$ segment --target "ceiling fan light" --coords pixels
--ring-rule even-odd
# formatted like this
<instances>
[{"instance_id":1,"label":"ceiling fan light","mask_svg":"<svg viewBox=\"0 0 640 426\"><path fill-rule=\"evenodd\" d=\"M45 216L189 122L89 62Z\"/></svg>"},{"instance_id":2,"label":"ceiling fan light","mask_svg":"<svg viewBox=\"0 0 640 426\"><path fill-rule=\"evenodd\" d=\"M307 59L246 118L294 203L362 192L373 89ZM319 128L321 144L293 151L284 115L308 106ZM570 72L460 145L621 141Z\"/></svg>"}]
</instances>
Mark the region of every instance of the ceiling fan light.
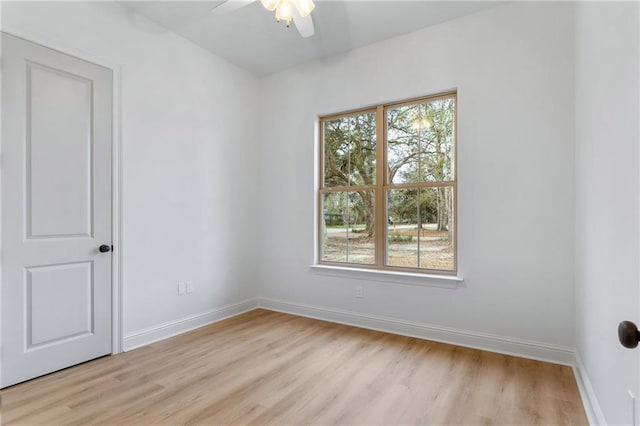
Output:
<instances>
[{"instance_id":1,"label":"ceiling fan light","mask_svg":"<svg viewBox=\"0 0 640 426\"><path fill-rule=\"evenodd\" d=\"M273 11L277 8L280 1L281 0L261 0L262 5L269 11Z\"/></svg>"},{"instance_id":2,"label":"ceiling fan light","mask_svg":"<svg viewBox=\"0 0 640 426\"><path fill-rule=\"evenodd\" d=\"M291 0L280 0L280 1L277 7L275 16L277 21L284 20L289 28L291 21L293 17L293 9L291 4Z\"/></svg>"},{"instance_id":3,"label":"ceiling fan light","mask_svg":"<svg viewBox=\"0 0 640 426\"><path fill-rule=\"evenodd\" d=\"M305 17L311 13L314 10L315 6L313 0L295 0L296 7L301 17Z\"/></svg>"}]
</instances>

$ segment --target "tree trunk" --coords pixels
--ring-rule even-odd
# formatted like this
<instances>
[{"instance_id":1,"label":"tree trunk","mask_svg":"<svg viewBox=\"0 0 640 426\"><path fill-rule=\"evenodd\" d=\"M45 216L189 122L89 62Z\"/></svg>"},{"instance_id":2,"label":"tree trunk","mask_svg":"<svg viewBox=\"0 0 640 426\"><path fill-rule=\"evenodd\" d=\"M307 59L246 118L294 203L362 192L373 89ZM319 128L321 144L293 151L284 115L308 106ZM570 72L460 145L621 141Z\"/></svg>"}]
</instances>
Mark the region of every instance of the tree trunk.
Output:
<instances>
[{"instance_id":1,"label":"tree trunk","mask_svg":"<svg viewBox=\"0 0 640 426\"><path fill-rule=\"evenodd\" d=\"M445 188L440 187L438 190L438 195L437 212L438 220L437 231L448 231L449 229L450 206L448 192Z\"/></svg>"},{"instance_id":2,"label":"tree trunk","mask_svg":"<svg viewBox=\"0 0 640 426\"><path fill-rule=\"evenodd\" d=\"M373 237L375 232L375 217L374 213L375 209L374 206L373 193L370 191L360 191L359 194L363 201L364 207L363 212L365 220L367 236L369 237Z\"/></svg>"}]
</instances>

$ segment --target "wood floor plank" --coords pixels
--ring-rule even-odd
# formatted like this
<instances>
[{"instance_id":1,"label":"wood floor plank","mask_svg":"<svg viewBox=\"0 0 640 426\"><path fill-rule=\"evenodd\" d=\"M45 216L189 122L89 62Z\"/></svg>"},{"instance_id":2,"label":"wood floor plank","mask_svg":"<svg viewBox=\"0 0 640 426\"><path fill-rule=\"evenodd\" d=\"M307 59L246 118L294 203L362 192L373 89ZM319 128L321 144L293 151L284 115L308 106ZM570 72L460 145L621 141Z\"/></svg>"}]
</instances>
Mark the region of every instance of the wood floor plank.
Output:
<instances>
[{"instance_id":1,"label":"wood floor plank","mask_svg":"<svg viewBox=\"0 0 640 426\"><path fill-rule=\"evenodd\" d=\"M584 425L587 421L572 371L569 367L336 324L258 309L251 312L119 355L106 357L2 390L1 421L6 425L65 424L173 424L216 425L227 424L260 425L337 424L344 425L367 424L547 424Z\"/></svg>"}]
</instances>

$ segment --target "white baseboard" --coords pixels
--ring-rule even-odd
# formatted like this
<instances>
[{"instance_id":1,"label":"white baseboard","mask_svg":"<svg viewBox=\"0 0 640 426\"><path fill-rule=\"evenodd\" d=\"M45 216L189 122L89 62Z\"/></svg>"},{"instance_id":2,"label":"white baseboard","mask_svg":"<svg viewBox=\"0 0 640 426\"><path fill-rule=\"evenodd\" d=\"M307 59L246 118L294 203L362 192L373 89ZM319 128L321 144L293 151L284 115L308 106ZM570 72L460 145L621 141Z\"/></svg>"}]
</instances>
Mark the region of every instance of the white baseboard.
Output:
<instances>
[{"instance_id":1,"label":"white baseboard","mask_svg":"<svg viewBox=\"0 0 640 426\"><path fill-rule=\"evenodd\" d=\"M606 425L605 419L581 359L573 348L458 329L450 328L380 316L268 298L251 298L237 303L225 305L207 312L168 322L126 335L124 339L124 352L149 344L216 322L259 308L363 328L483 350L570 366L572 367L590 425Z\"/></svg>"},{"instance_id":2,"label":"white baseboard","mask_svg":"<svg viewBox=\"0 0 640 426\"><path fill-rule=\"evenodd\" d=\"M560 364L574 366L575 357L573 348L487 334L414 322L405 320L305 304L268 298L253 298L222 306L209 311L165 323L128 334L124 339L124 352L149 344L219 321L259 308L364 328L478 349ZM577 378L585 370L578 365ZM590 384L584 388L591 389Z\"/></svg>"},{"instance_id":3,"label":"white baseboard","mask_svg":"<svg viewBox=\"0 0 640 426\"><path fill-rule=\"evenodd\" d=\"M256 309L258 305L257 299L253 298L222 306L209 311L165 323L131 333L125 336L124 341L124 351L128 351L143 346L207 325Z\"/></svg>"},{"instance_id":4,"label":"white baseboard","mask_svg":"<svg viewBox=\"0 0 640 426\"><path fill-rule=\"evenodd\" d=\"M348 325L385 332L483 350L559 364L573 366L574 356L574 348L480 333L464 330L443 327L368 314L310 305L287 301L267 298L258 298L258 304L260 308Z\"/></svg>"},{"instance_id":5,"label":"white baseboard","mask_svg":"<svg viewBox=\"0 0 640 426\"><path fill-rule=\"evenodd\" d=\"M606 420L597 399L587 373L581 359L580 355L576 351L575 360L573 368L580 395L583 403L588 420L590 425L607 425Z\"/></svg>"}]
</instances>

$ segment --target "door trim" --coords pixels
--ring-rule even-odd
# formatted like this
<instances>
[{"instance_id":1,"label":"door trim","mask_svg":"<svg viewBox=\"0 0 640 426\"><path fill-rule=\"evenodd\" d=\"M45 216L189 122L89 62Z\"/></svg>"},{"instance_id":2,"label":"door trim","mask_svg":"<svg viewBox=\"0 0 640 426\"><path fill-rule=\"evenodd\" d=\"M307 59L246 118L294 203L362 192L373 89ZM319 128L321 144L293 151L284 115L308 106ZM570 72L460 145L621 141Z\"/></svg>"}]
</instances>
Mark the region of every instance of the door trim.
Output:
<instances>
[{"instance_id":1,"label":"door trim","mask_svg":"<svg viewBox=\"0 0 640 426\"><path fill-rule=\"evenodd\" d=\"M121 137L122 133L121 122L121 78L122 70L120 65L111 60L106 60L84 50L71 47L59 40L8 26L2 26L0 33L7 34L77 58L111 70L113 74L112 95L112 229L112 243L114 247L112 258L112 335L111 350L113 355L123 352L123 291L122 284L123 280L122 273L123 258L122 231L123 220L122 187L122 160ZM0 354L0 363L3 361Z\"/></svg>"}]
</instances>

